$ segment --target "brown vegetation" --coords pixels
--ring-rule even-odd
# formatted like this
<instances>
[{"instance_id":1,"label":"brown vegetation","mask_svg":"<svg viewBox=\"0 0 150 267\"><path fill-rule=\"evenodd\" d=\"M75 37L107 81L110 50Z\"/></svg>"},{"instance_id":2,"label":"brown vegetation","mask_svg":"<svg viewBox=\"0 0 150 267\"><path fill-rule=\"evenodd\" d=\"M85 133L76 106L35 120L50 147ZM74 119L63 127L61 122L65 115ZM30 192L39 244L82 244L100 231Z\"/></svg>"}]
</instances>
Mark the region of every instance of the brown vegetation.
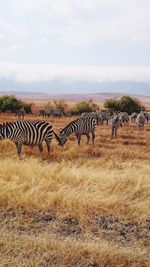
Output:
<instances>
[{"instance_id":1,"label":"brown vegetation","mask_svg":"<svg viewBox=\"0 0 150 267\"><path fill-rule=\"evenodd\" d=\"M145 125L145 131L139 132L135 124L123 127L118 130L118 139L110 141L110 131L106 124L97 127L96 136L96 143L94 147L91 143L86 146L86 138L82 137L81 146L78 147L75 137L71 136L64 147L58 147L56 140L53 140L51 156L49 158L45 148L41 158L37 148L32 149L28 147L23 147L23 161L18 161L16 149L13 143L7 140L0 142L0 266L82 266L123 266L148 267L150 263L149 251L150 247L150 184L149 180L150 166L150 125ZM49 119L58 134L59 129L68 123L73 118L65 118L61 119ZM1 121L8 120L10 115L1 116ZM13 116L10 120L16 120Z\"/></svg>"}]
</instances>

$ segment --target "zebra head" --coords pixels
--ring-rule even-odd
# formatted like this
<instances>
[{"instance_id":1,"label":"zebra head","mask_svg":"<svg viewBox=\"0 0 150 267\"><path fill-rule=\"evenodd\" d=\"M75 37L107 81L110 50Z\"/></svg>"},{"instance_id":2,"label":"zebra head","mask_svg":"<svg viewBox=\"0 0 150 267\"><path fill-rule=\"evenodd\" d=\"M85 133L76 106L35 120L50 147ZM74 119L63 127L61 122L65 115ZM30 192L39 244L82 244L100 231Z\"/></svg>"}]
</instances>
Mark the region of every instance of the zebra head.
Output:
<instances>
[{"instance_id":1,"label":"zebra head","mask_svg":"<svg viewBox=\"0 0 150 267\"><path fill-rule=\"evenodd\" d=\"M68 136L67 135L64 130L60 130L60 137L59 135L60 141L60 145L63 146L67 141Z\"/></svg>"}]
</instances>

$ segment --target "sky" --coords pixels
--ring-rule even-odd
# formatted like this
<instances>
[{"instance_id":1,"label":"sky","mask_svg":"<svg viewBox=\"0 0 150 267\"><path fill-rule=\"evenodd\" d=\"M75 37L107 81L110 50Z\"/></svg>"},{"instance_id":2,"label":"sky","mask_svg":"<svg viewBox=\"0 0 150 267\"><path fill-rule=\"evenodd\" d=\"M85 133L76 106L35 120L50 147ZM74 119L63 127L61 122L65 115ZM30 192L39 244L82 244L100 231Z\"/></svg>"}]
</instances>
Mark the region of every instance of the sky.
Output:
<instances>
[{"instance_id":1,"label":"sky","mask_svg":"<svg viewBox=\"0 0 150 267\"><path fill-rule=\"evenodd\" d=\"M150 95L150 15L149 17L150 4L150 0L46 0L0 0L0 90L35 91L54 93L71 93L79 92L84 93L110 91L122 91Z\"/></svg>"}]
</instances>

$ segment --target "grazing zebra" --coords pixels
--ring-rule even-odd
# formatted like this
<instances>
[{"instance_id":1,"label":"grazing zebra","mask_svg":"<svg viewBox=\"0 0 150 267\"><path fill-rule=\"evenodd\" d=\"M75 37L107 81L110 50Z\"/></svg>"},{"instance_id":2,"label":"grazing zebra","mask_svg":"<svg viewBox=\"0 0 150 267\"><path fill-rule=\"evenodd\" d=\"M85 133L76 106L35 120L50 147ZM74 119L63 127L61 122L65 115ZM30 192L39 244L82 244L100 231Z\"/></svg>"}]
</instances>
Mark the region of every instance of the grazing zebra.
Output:
<instances>
[{"instance_id":1,"label":"grazing zebra","mask_svg":"<svg viewBox=\"0 0 150 267\"><path fill-rule=\"evenodd\" d=\"M80 145L81 137L81 135L86 135L87 137L87 144L89 143L90 135L89 135L91 132L92 136L92 141L94 145L95 134L94 134L97 122L95 118L90 117L88 118L79 118L75 120L70 123L64 128L60 131L59 141L62 146L65 144L68 138L68 136L72 134L73 133L75 133L78 143L78 145Z\"/></svg>"},{"instance_id":2,"label":"grazing zebra","mask_svg":"<svg viewBox=\"0 0 150 267\"><path fill-rule=\"evenodd\" d=\"M25 108L21 108L16 114L17 117L18 115L18 120L24 120L24 118L26 114L25 110L23 109Z\"/></svg>"},{"instance_id":3,"label":"grazing zebra","mask_svg":"<svg viewBox=\"0 0 150 267\"><path fill-rule=\"evenodd\" d=\"M42 121L30 121L25 120L25 121L8 122L6 123L0 124L0 140L6 139L10 139L11 140L15 143L17 150L18 155L21 160L21 155L22 145L33 146L38 145L39 151L41 152L43 151L42 142L45 141L47 146L48 153L50 154L50 145L53 135L54 134L58 141L58 137L54 132L51 125L49 123Z\"/></svg>"},{"instance_id":4,"label":"grazing zebra","mask_svg":"<svg viewBox=\"0 0 150 267\"><path fill-rule=\"evenodd\" d=\"M112 115L108 122L108 124L111 129L111 139L114 138L116 138L117 134L117 131L120 125L122 128L122 123L120 119L118 114L113 114L115 115Z\"/></svg>"},{"instance_id":5,"label":"grazing zebra","mask_svg":"<svg viewBox=\"0 0 150 267\"><path fill-rule=\"evenodd\" d=\"M131 114L131 122L135 122L136 119L138 115L138 113L134 112Z\"/></svg>"},{"instance_id":6,"label":"grazing zebra","mask_svg":"<svg viewBox=\"0 0 150 267\"><path fill-rule=\"evenodd\" d=\"M146 119L144 115L144 113L140 113L140 115L139 113L136 119L136 122L139 129L140 130L141 130L145 127L144 126Z\"/></svg>"}]
</instances>

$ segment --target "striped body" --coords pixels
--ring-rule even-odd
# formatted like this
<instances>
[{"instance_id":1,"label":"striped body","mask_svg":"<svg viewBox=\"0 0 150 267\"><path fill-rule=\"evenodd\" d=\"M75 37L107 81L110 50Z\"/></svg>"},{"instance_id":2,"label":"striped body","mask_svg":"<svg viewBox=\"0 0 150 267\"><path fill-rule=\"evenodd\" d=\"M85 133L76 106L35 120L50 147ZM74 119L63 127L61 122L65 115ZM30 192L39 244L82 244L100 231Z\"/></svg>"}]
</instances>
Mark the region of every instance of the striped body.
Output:
<instances>
[{"instance_id":1,"label":"striped body","mask_svg":"<svg viewBox=\"0 0 150 267\"><path fill-rule=\"evenodd\" d=\"M117 134L117 131L120 125L121 127L122 125L121 121L118 115L116 114L114 115L112 115L108 122L108 124L111 130L111 138L116 138Z\"/></svg>"},{"instance_id":2,"label":"striped body","mask_svg":"<svg viewBox=\"0 0 150 267\"><path fill-rule=\"evenodd\" d=\"M21 121L6 123L0 125L0 139L9 139L13 141L16 144L17 150L19 157L20 157L22 145L33 146L38 145L40 151L41 153L43 149L42 146L42 142L45 141L47 145L48 152L50 153L50 143L53 136L53 131L52 127L49 123L42 121L29 121L25 120L27 121Z\"/></svg>"},{"instance_id":3,"label":"striped body","mask_svg":"<svg viewBox=\"0 0 150 267\"><path fill-rule=\"evenodd\" d=\"M91 117L88 118L79 118L73 121L60 131L60 137L59 137L61 141L61 145L64 145L66 142L68 138L68 136L72 134L72 133L76 133L75 134L77 138L79 146L80 144L81 136L84 135L88 136L87 137L87 143L89 143L90 136L89 135L91 132L92 136L93 145L94 143L95 134L94 134L97 123L97 120L95 118Z\"/></svg>"},{"instance_id":4,"label":"striped body","mask_svg":"<svg viewBox=\"0 0 150 267\"><path fill-rule=\"evenodd\" d=\"M99 124L99 120L97 112L85 112L81 114L81 118L85 119L88 118L92 118L96 119L97 123L98 124Z\"/></svg>"}]
</instances>

